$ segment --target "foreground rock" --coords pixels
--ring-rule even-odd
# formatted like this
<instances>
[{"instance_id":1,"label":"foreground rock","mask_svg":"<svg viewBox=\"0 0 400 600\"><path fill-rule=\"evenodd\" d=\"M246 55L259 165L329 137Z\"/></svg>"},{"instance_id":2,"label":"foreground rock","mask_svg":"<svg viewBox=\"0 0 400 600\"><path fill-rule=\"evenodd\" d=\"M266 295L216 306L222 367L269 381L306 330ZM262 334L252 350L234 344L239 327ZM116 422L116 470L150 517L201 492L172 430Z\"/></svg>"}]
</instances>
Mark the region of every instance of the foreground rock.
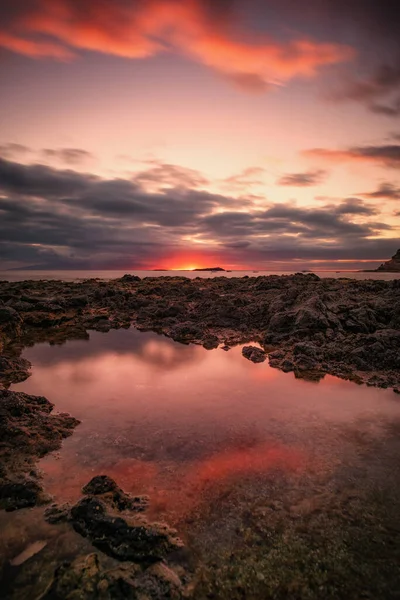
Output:
<instances>
[{"instance_id":1,"label":"foreground rock","mask_svg":"<svg viewBox=\"0 0 400 600\"><path fill-rule=\"evenodd\" d=\"M71 508L65 505L61 507L54 505L46 511L47 520L52 523L65 521L70 523L77 533L88 539L101 553L123 564L116 563L111 569L101 554L94 553L78 557L62 564L57 568L43 598L49 600L59 600L79 598L83 600L112 599L152 600L189 598L191 594L190 578L187 572L174 561L174 554L183 550L183 544L174 531L166 525L150 523L138 511L138 498L127 494L109 477L104 475L93 478L82 490L86 495Z\"/></svg>"},{"instance_id":2,"label":"foreground rock","mask_svg":"<svg viewBox=\"0 0 400 600\"><path fill-rule=\"evenodd\" d=\"M62 439L72 434L73 430L79 422L67 414L51 414L54 406L45 398L0 389L0 507L9 510L33 506L44 498L42 488L35 469L35 462L47 453L60 448Z\"/></svg>"},{"instance_id":3,"label":"foreground rock","mask_svg":"<svg viewBox=\"0 0 400 600\"><path fill-rule=\"evenodd\" d=\"M181 581L176 573L166 565L162 563L155 564L143 571L138 565L130 563L122 564L110 569L102 567L98 554L94 553L78 557L71 562L65 562L57 569L47 591L41 596L42 600L168 600L178 600L191 597L185 591Z\"/></svg>"},{"instance_id":4,"label":"foreground rock","mask_svg":"<svg viewBox=\"0 0 400 600\"><path fill-rule=\"evenodd\" d=\"M377 271L390 272L400 272L400 248L393 257L388 261L382 264L378 267Z\"/></svg>"},{"instance_id":5,"label":"foreground rock","mask_svg":"<svg viewBox=\"0 0 400 600\"><path fill-rule=\"evenodd\" d=\"M313 274L298 274L292 276L192 279L181 277L148 277L141 280L136 276L128 275L114 281L89 280L77 282L46 281L0 282L0 353L3 358L3 371L0 364L0 381L7 385L24 377L29 367L17 364L24 346L38 342L62 343L69 339L84 339L90 330L103 332L132 325L141 330L152 330L185 344L196 343L210 350L220 346L227 348L239 343L257 342L269 356L271 365L286 371L292 371L299 377L320 378L327 373L377 386L398 388L400 384L400 280L391 281L338 279L321 279Z\"/></svg>"}]
</instances>

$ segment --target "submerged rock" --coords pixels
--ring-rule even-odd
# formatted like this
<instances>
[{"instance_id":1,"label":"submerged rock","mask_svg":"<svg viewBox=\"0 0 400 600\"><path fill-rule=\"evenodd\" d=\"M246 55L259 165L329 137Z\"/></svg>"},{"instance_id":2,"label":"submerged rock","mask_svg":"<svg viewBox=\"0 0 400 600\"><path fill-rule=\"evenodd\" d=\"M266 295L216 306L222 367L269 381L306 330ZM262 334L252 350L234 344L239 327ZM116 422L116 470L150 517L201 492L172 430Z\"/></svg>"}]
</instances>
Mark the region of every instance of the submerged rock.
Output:
<instances>
[{"instance_id":1,"label":"submerged rock","mask_svg":"<svg viewBox=\"0 0 400 600\"><path fill-rule=\"evenodd\" d=\"M41 600L178 600L189 597L179 576L165 564L160 563L143 570L136 564L128 563L111 568L102 567L100 557L95 553L84 556L80 556L71 562L65 562L55 571L53 579Z\"/></svg>"},{"instance_id":2,"label":"submerged rock","mask_svg":"<svg viewBox=\"0 0 400 600\"><path fill-rule=\"evenodd\" d=\"M101 553L94 553L84 556L80 556L57 567L42 599L52 600L77 599L83 600L116 599L149 600L178 599L191 597L190 576L183 568L166 563L169 559L176 557L183 548L183 544L174 531L166 525L150 523L142 515L138 515L135 509L115 501L116 496L132 500L131 496L123 491L114 480L104 474L93 478L82 490L86 495L73 506L65 505L60 506L54 505L46 510L45 515L47 521L55 524L63 522L70 523L77 533L88 539ZM115 561L122 561L122 565Z\"/></svg>"},{"instance_id":3,"label":"submerged rock","mask_svg":"<svg viewBox=\"0 0 400 600\"><path fill-rule=\"evenodd\" d=\"M149 500L147 496L133 496L124 492L116 483L115 481L106 475L99 475L101 476L96 476L87 484L82 489L83 493L87 495L97 496L101 496L101 500L113 508L117 509L119 511L135 511L140 512L145 510L148 506Z\"/></svg>"},{"instance_id":4,"label":"submerged rock","mask_svg":"<svg viewBox=\"0 0 400 600\"><path fill-rule=\"evenodd\" d=\"M107 509L107 504L94 497L85 497L71 508L71 522L75 530L85 537L89 538L92 544L107 554L120 560L128 560L149 563L163 559L173 552L183 547L182 543L176 536L176 532L163 525L151 525L144 521L135 522L123 519L115 513Z\"/></svg>"}]
</instances>

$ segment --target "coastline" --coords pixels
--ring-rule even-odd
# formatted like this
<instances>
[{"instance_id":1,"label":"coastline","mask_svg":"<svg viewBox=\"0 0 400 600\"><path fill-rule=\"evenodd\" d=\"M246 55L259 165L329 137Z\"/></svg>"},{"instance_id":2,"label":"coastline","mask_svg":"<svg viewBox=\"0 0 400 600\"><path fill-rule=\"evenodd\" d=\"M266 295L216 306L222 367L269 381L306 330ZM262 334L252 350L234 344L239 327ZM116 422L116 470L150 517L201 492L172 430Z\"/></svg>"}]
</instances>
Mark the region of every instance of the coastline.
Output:
<instances>
[{"instance_id":1,"label":"coastline","mask_svg":"<svg viewBox=\"0 0 400 600\"><path fill-rule=\"evenodd\" d=\"M88 339L91 330L106 333L112 329L135 327L143 331L153 331L183 344L199 344L209 350L228 350L236 344L251 344L243 349L243 359L258 362L268 360L271 366L301 378L317 381L329 374L360 383L398 391L400 384L400 323L399 280L390 281L338 279L321 279L313 274L232 278L139 277L131 275L108 281L92 279L77 282L45 281L0 282L0 375L4 437L2 457L4 467L0 475L0 491L1 507L10 510L49 503L35 464L37 460L60 446L63 438L71 434L78 421L67 414L51 414L52 404L46 399L8 390L9 386L28 377L30 365L21 355L25 347L39 342L60 343L74 339ZM103 490L107 497L84 499L72 507L52 507L49 514L54 523L67 523L97 541L100 524L92 515L90 508L99 506L105 519L123 519L129 524L133 515L119 516L119 509L107 504L108 492ZM83 564L72 562L66 576L72 578L89 564L101 579L108 577L93 557ZM189 573L180 570L182 582L176 584L177 598L183 597L183 589L190 580ZM16 430L24 431L30 444L20 444L14 434ZM129 527L154 527L143 519L135 520ZM114 530L106 536L107 547L114 544ZM166 557L162 554L160 564L164 570ZM51 585L58 586L58 571ZM163 571L163 582L168 574ZM149 572L152 578L159 575Z\"/></svg>"}]
</instances>

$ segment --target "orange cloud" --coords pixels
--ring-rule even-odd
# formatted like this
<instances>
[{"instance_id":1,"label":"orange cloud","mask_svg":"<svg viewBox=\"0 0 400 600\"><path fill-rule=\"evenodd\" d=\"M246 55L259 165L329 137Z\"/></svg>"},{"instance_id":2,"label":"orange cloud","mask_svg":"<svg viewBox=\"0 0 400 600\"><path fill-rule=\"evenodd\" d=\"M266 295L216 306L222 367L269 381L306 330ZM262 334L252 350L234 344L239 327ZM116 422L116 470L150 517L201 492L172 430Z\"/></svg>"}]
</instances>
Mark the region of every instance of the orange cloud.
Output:
<instances>
[{"instance_id":1,"label":"orange cloud","mask_svg":"<svg viewBox=\"0 0 400 600\"><path fill-rule=\"evenodd\" d=\"M346 149L332 149L316 148L304 151L303 154L308 157L320 159L332 162L345 162L352 161L372 163L385 167L398 168L400 164L400 145L385 145L383 146L363 146Z\"/></svg>"},{"instance_id":2,"label":"orange cloud","mask_svg":"<svg viewBox=\"0 0 400 600\"><path fill-rule=\"evenodd\" d=\"M13 52L29 56L33 58L40 58L50 56L62 60L68 60L74 57L74 54L68 49L56 43L37 41L20 37L3 32L0 31L0 47L2 47Z\"/></svg>"},{"instance_id":3,"label":"orange cloud","mask_svg":"<svg viewBox=\"0 0 400 600\"><path fill-rule=\"evenodd\" d=\"M58 58L69 58L74 55L71 49L101 52L128 58L142 58L173 50L188 56L224 74L250 89L267 89L271 83L283 82L297 76L313 77L321 67L350 59L354 50L342 45L316 42L308 39L296 39L285 43L263 37L253 41L242 31L235 35L227 19L213 19L200 0L145 0L129 3L119 1L111 3L105 0L84 0L78 3L71 0L38 0L34 9L22 12L9 23L8 32L0 34L0 46L30 56L48 56ZM36 40L35 36L51 36L49 41Z\"/></svg>"}]
</instances>

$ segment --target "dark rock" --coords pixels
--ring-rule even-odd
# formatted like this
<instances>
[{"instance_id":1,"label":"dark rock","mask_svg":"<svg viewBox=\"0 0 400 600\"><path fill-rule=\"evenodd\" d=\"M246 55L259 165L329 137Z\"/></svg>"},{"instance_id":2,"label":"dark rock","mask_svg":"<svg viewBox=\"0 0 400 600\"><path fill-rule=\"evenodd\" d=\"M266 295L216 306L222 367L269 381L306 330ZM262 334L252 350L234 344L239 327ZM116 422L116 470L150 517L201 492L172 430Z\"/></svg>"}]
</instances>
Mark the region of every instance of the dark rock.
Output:
<instances>
[{"instance_id":1,"label":"dark rock","mask_svg":"<svg viewBox=\"0 0 400 600\"><path fill-rule=\"evenodd\" d=\"M0 507L11 509L35 505L39 500L41 488L38 482L26 477L26 474L34 470L35 461L49 452L60 448L62 439L70 435L79 422L71 416L65 414L51 415L53 406L45 397L33 396L18 392L0 389L0 461L1 465L0 478Z\"/></svg>"},{"instance_id":2,"label":"dark rock","mask_svg":"<svg viewBox=\"0 0 400 600\"><path fill-rule=\"evenodd\" d=\"M59 506L55 504L45 509L44 516L46 521L51 524L56 524L66 522L70 520L70 510L71 508L69 504L66 504Z\"/></svg>"},{"instance_id":3,"label":"dark rock","mask_svg":"<svg viewBox=\"0 0 400 600\"><path fill-rule=\"evenodd\" d=\"M7 385L12 383L16 383L21 382L25 380L29 377L31 364L28 360L21 358L17 358L13 359L0 356L0 382Z\"/></svg>"},{"instance_id":4,"label":"dark rock","mask_svg":"<svg viewBox=\"0 0 400 600\"><path fill-rule=\"evenodd\" d=\"M76 531L90 540L93 545L108 555L123 561L130 560L138 562L149 563L163 559L183 546L182 542L176 537L176 531L170 530L167 526L153 525L143 522L134 522L125 520L116 514L108 511L105 503L94 497L85 497L71 508L71 522Z\"/></svg>"},{"instance_id":5,"label":"dark rock","mask_svg":"<svg viewBox=\"0 0 400 600\"><path fill-rule=\"evenodd\" d=\"M116 483L113 479L106 475L100 475L92 478L89 483L82 488L82 493L90 495L97 495L104 494L109 492L113 492L119 489L118 485Z\"/></svg>"},{"instance_id":6,"label":"dark rock","mask_svg":"<svg viewBox=\"0 0 400 600\"><path fill-rule=\"evenodd\" d=\"M259 348L254 346L244 346L242 350L242 355L249 360L250 360L255 363L260 363L265 361L267 357L267 356L266 352Z\"/></svg>"},{"instance_id":7,"label":"dark rock","mask_svg":"<svg viewBox=\"0 0 400 600\"><path fill-rule=\"evenodd\" d=\"M400 248L393 256L390 260L382 264L378 267L377 271L396 272L400 272Z\"/></svg>"},{"instance_id":8,"label":"dark rock","mask_svg":"<svg viewBox=\"0 0 400 600\"><path fill-rule=\"evenodd\" d=\"M148 506L148 496L132 496L126 493L117 485L115 481L106 475L101 475L95 477L87 484L82 488L82 492L87 495L97 496L101 496L101 500L105 502L113 508L119 511L125 511L127 510L140 512L145 510Z\"/></svg>"},{"instance_id":9,"label":"dark rock","mask_svg":"<svg viewBox=\"0 0 400 600\"><path fill-rule=\"evenodd\" d=\"M134 563L126 563L113 568L105 568L99 556L95 553L78 557L71 562L65 562L57 568L46 592L40 599L45 600L179 600L190 597L177 573L165 564L159 563L152 565L144 570Z\"/></svg>"},{"instance_id":10,"label":"dark rock","mask_svg":"<svg viewBox=\"0 0 400 600\"><path fill-rule=\"evenodd\" d=\"M42 492L42 489L38 482L28 479L19 482L0 478L0 507L8 511L10 511L35 506L40 500Z\"/></svg>"},{"instance_id":11,"label":"dark rock","mask_svg":"<svg viewBox=\"0 0 400 600\"><path fill-rule=\"evenodd\" d=\"M121 277L120 281L124 283L138 282L142 280L141 279L140 277L129 274L126 274L122 277Z\"/></svg>"},{"instance_id":12,"label":"dark rock","mask_svg":"<svg viewBox=\"0 0 400 600\"><path fill-rule=\"evenodd\" d=\"M219 341L217 337L212 335L208 335L205 339L203 343L203 347L208 350L216 349L219 345Z\"/></svg>"},{"instance_id":13,"label":"dark rock","mask_svg":"<svg viewBox=\"0 0 400 600\"><path fill-rule=\"evenodd\" d=\"M0 324L3 324L11 322L20 320L20 318L18 312L13 308L6 306L0 306Z\"/></svg>"}]
</instances>

